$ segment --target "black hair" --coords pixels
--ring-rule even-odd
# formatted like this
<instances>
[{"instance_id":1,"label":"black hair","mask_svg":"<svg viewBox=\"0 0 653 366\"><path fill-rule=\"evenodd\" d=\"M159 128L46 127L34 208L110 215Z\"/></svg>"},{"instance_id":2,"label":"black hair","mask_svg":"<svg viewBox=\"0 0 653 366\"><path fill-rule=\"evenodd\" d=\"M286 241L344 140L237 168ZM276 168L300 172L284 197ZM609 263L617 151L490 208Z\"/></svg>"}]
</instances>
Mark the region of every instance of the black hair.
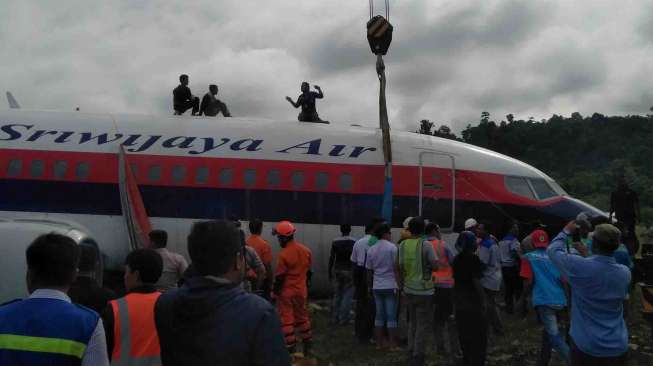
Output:
<instances>
[{"instance_id":1,"label":"black hair","mask_svg":"<svg viewBox=\"0 0 653 366\"><path fill-rule=\"evenodd\" d=\"M385 223L386 222L385 218L379 217L374 217L367 225L366 223L365 230L366 234L371 234L374 230L377 225L381 223Z\"/></svg>"},{"instance_id":2,"label":"black hair","mask_svg":"<svg viewBox=\"0 0 653 366\"><path fill-rule=\"evenodd\" d=\"M254 234L259 235L262 233L263 223L260 219L255 218L250 221L248 225L250 233Z\"/></svg>"},{"instance_id":3,"label":"black hair","mask_svg":"<svg viewBox=\"0 0 653 366\"><path fill-rule=\"evenodd\" d=\"M218 89L218 86L214 84L210 84L209 87L210 90L214 89Z\"/></svg>"},{"instance_id":4,"label":"black hair","mask_svg":"<svg viewBox=\"0 0 653 366\"><path fill-rule=\"evenodd\" d=\"M226 273L233 267L238 255L243 249L241 235L239 231L232 222L220 220L216 221L209 221L199 222L194 224L188 237L188 251L194 266L198 273L204 276L209 275L220 276Z\"/></svg>"},{"instance_id":5,"label":"black hair","mask_svg":"<svg viewBox=\"0 0 653 366\"><path fill-rule=\"evenodd\" d=\"M166 231L162 230L152 230L149 234L149 239L153 242L157 249L158 248L165 248L167 245L168 235Z\"/></svg>"},{"instance_id":6,"label":"black hair","mask_svg":"<svg viewBox=\"0 0 653 366\"><path fill-rule=\"evenodd\" d=\"M179 77L179 81L181 82L185 79L188 79L188 75L186 74L181 74Z\"/></svg>"},{"instance_id":7,"label":"black hair","mask_svg":"<svg viewBox=\"0 0 653 366\"><path fill-rule=\"evenodd\" d=\"M340 227L340 232L344 235L349 235L351 232L351 225L349 224L341 224Z\"/></svg>"},{"instance_id":8,"label":"black hair","mask_svg":"<svg viewBox=\"0 0 653 366\"><path fill-rule=\"evenodd\" d=\"M425 230L425 222L423 218L418 216L419 217L413 217L410 221L408 225L408 229L413 236L420 236L424 234Z\"/></svg>"},{"instance_id":9,"label":"black hair","mask_svg":"<svg viewBox=\"0 0 653 366\"><path fill-rule=\"evenodd\" d=\"M383 223L376 226L373 233L375 237L380 239L381 238L386 234L391 232L391 227L387 223Z\"/></svg>"},{"instance_id":10,"label":"black hair","mask_svg":"<svg viewBox=\"0 0 653 366\"><path fill-rule=\"evenodd\" d=\"M236 215L229 215L228 218L228 220L232 222L237 228L239 228L241 227L241 223L239 217Z\"/></svg>"},{"instance_id":11,"label":"black hair","mask_svg":"<svg viewBox=\"0 0 653 366\"><path fill-rule=\"evenodd\" d=\"M619 241L611 242L613 243L606 241L602 240L595 235L592 239L593 245L592 243L595 252L601 251L604 254L610 255L616 251L620 245Z\"/></svg>"},{"instance_id":12,"label":"black hair","mask_svg":"<svg viewBox=\"0 0 653 366\"><path fill-rule=\"evenodd\" d=\"M157 282L162 275L163 267L162 259L158 252L152 249L141 248L134 250L128 254L125 263L130 268L131 272L139 271L140 280L144 283L153 284Z\"/></svg>"},{"instance_id":13,"label":"black hair","mask_svg":"<svg viewBox=\"0 0 653 366\"><path fill-rule=\"evenodd\" d=\"M440 229L439 225L437 223L433 222L429 222L426 226L425 229L425 233L428 234L429 234L435 230L435 231L439 231Z\"/></svg>"},{"instance_id":14,"label":"black hair","mask_svg":"<svg viewBox=\"0 0 653 366\"><path fill-rule=\"evenodd\" d=\"M79 245L79 261L78 268L80 272L91 272L95 271L96 267L97 257L97 249L89 245L85 245L81 244L83 245Z\"/></svg>"},{"instance_id":15,"label":"black hair","mask_svg":"<svg viewBox=\"0 0 653 366\"><path fill-rule=\"evenodd\" d=\"M46 287L62 287L69 286L75 279L79 258L79 249L76 243L69 237L54 233L40 235L29 246L26 251L26 259L32 282L37 287L41 286Z\"/></svg>"}]
</instances>

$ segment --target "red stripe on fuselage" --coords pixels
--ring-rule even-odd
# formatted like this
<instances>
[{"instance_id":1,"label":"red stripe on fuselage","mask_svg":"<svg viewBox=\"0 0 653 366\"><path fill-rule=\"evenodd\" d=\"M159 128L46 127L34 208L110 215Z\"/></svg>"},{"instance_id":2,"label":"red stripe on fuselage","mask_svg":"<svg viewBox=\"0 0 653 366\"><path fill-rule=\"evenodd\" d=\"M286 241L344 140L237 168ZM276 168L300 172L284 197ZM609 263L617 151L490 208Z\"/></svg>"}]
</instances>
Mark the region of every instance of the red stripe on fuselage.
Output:
<instances>
[{"instance_id":1,"label":"red stripe on fuselage","mask_svg":"<svg viewBox=\"0 0 653 366\"><path fill-rule=\"evenodd\" d=\"M136 166L136 180L139 185L248 189L337 192L359 194L383 194L384 170L382 166L251 159L195 157L130 154L130 163ZM109 153L0 149L0 179L23 179L49 181L80 181L76 176L76 168L79 163L87 163L90 168L88 177L83 182L118 184L118 155ZM557 202L561 197L543 201L532 200L512 193L505 188L503 175L483 172L456 170L456 200L483 201L530 206L543 206ZM424 185L423 197L450 200L452 195L452 170L444 168L424 167L422 172ZM393 170L393 194L404 196L419 196L419 167L394 165ZM36 177L30 175L30 165L37 160L42 160L45 166L44 175ZM68 163L66 173L59 179L54 177L54 166L59 160ZM18 175L9 177L9 163L13 160L21 160L22 168ZM219 177L222 169L230 169L232 176L231 184L221 185ZM324 189L317 189L316 177L320 173L327 173L329 182ZM173 182L173 169L182 165L186 171L183 180ZM256 181L254 185L245 185L245 170L256 170ZM198 183L195 178L199 168L208 168L208 178L205 183ZM278 171L280 178L278 186L271 186L268 181L269 171ZM342 187L339 181L344 174L350 174L352 183L350 190ZM160 167L160 180L150 181L149 170L154 166ZM302 172L303 182L301 187L293 186L292 177L295 172Z\"/></svg>"}]
</instances>

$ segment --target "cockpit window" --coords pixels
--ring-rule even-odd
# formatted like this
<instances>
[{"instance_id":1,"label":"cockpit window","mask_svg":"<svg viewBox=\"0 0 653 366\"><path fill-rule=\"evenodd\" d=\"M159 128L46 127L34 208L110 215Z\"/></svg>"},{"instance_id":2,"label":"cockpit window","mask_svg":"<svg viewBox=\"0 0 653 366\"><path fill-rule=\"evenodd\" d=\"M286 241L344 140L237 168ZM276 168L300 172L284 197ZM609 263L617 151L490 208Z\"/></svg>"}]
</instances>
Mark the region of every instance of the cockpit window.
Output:
<instances>
[{"instance_id":1,"label":"cockpit window","mask_svg":"<svg viewBox=\"0 0 653 366\"><path fill-rule=\"evenodd\" d=\"M551 185L552 189L559 195L568 195L568 194L557 182L553 181L548 181L549 185Z\"/></svg>"},{"instance_id":2,"label":"cockpit window","mask_svg":"<svg viewBox=\"0 0 653 366\"><path fill-rule=\"evenodd\" d=\"M554 197L558 195L550 185L548 184L546 180L542 179L537 179L529 178L531 184L536 193L539 200L543 200L548 199Z\"/></svg>"},{"instance_id":3,"label":"cockpit window","mask_svg":"<svg viewBox=\"0 0 653 366\"><path fill-rule=\"evenodd\" d=\"M536 199L534 194L530 187L527 180L521 177L516 177L506 176L505 179L505 184L507 189L511 192L517 195L527 198L532 199Z\"/></svg>"}]
</instances>

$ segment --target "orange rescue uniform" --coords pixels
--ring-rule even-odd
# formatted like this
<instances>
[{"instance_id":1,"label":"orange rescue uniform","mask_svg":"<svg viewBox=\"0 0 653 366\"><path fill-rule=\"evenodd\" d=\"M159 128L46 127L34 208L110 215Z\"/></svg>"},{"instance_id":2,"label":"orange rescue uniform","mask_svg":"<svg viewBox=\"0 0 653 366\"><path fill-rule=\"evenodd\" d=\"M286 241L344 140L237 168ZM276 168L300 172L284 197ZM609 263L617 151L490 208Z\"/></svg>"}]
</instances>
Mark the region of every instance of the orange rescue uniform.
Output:
<instances>
[{"instance_id":1,"label":"orange rescue uniform","mask_svg":"<svg viewBox=\"0 0 653 366\"><path fill-rule=\"evenodd\" d=\"M307 284L307 272L310 270L312 262L312 255L310 250L305 246L293 240L286 245L279 253L277 263L275 278L282 276L283 280L277 301L279 315L281 319L282 329L287 347L290 348L294 347L297 341L295 334L296 329L299 333L299 338L303 341L309 341L312 337L310 322L307 306L307 297L308 293Z\"/></svg>"},{"instance_id":2,"label":"orange rescue uniform","mask_svg":"<svg viewBox=\"0 0 653 366\"><path fill-rule=\"evenodd\" d=\"M253 234L246 239L246 244L254 249L260 258L264 265L271 265L272 261L272 252L270 244L259 235Z\"/></svg>"},{"instance_id":3,"label":"orange rescue uniform","mask_svg":"<svg viewBox=\"0 0 653 366\"><path fill-rule=\"evenodd\" d=\"M114 321L114 345L111 365L133 365L152 366L161 365L159 340L154 320L154 306L161 292L151 293L131 293L122 298L110 302L113 311Z\"/></svg>"}]
</instances>

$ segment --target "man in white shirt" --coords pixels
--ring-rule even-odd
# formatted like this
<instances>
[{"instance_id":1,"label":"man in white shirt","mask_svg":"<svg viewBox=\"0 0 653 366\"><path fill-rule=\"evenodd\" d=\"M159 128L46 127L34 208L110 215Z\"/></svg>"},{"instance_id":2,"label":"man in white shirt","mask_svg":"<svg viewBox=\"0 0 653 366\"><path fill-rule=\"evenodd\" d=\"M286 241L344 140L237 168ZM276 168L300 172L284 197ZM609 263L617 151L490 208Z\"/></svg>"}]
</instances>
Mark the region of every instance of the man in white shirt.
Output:
<instances>
[{"instance_id":1,"label":"man in white shirt","mask_svg":"<svg viewBox=\"0 0 653 366\"><path fill-rule=\"evenodd\" d=\"M167 249L167 244L168 236L166 231L160 230L152 230L149 234L149 238L152 246L158 252L162 259L163 263L163 272L156 285L157 290L164 292L173 288L176 288L179 281L188 267L188 264L186 260L182 255L172 252Z\"/></svg>"},{"instance_id":2,"label":"man in white shirt","mask_svg":"<svg viewBox=\"0 0 653 366\"><path fill-rule=\"evenodd\" d=\"M75 279L79 257L79 247L70 237L52 233L39 236L26 250L27 274L27 285L30 296L26 299L13 301L0 306L0 364L16 366L48 365L52 366L78 364L85 366L109 366L103 323L96 312L80 305L72 304L66 293Z\"/></svg>"}]
</instances>

